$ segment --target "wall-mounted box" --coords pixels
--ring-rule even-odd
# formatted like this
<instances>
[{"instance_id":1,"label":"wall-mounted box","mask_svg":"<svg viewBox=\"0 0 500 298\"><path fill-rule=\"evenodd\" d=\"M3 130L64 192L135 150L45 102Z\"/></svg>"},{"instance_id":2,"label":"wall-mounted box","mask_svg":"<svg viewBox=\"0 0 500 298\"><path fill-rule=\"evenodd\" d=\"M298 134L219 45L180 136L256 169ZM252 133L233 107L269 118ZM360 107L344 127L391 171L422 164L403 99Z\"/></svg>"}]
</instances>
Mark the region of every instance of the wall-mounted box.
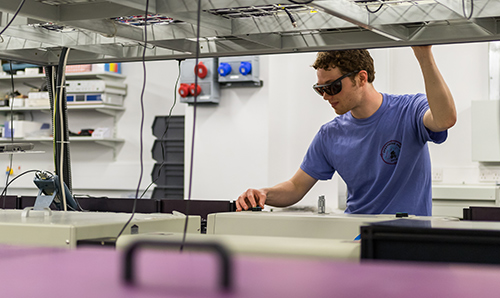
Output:
<instances>
[{"instance_id":1,"label":"wall-mounted box","mask_svg":"<svg viewBox=\"0 0 500 298\"><path fill-rule=\"evenodd\" d=\"M258 87L262 86L262 82L259 78L260 73L259 56L241 56L239 57L223 57L219 58L218 73L218 80L221 85L225 87Z\"/></svg>"},{"instance_id":2,"label":"wall-mounted box","mask_svg":"<svg viewBox=\"0 0 500 298\"><path fill-rule=\"evenodd\" d=\"M66 81L66 92L69 93L105 93L103 92L124 95L126 95L127 91L127 85L123 83L119 83L112 81L98 79L96 80L70 80Z\"/></svg>"},{"instance_id":3,"label":"wall-mounted box","mask_svg":"<svg viewBox=\"0 0 500 298\"><path fill-rule=\"evenodd\" d=\"M471 107L472 113L472 160L482 162L500 162L500 101L496 100L482 100L480 101L472 101Z\"/></svg>"},{"instance_id":4,"label":"wall-mounted box","mask_svg":"<svg viewBox=\"0 0 500 298\"><path fill-rule=\"evenodd\" d=\"M109 104L122 106L124 101L125 96L127 93L127 85L123 83L109 80L97 79L99 80L70 80L66 81L67 103L70 104Z\"/></svg>"},{"instance_id":5,"label":"wall-mounted box","mask_svg":"<svg viewBox=\"0 0 500 298\"><path fill-rule=\"evenodd\" d=\"M79 93L69 94L66 96L67 104L73 105L74 104L108 104L112 105L123 106L124 96L110 93L93 93L89 94Z\"/></svg>"},{"instance_id":6,"label":"wall-mounted box","mask_svg":"<svg viewBox=\"0 0 500 298\"><path fill-rule=\"evenodd\" d=\"M196 94L196 103L219 103L220 99L220 89L218 81L217 66L218 63L217 58L203 58L198 60L198 67L195 59L190 59L186 60L181 63L181 72L180 81L181 83L178 92L181 97L179 102L188 103L194 103ZM195 87L195 82L196 76L198 76L197 81L198 88Z\"/></svg>"}]
</instances>

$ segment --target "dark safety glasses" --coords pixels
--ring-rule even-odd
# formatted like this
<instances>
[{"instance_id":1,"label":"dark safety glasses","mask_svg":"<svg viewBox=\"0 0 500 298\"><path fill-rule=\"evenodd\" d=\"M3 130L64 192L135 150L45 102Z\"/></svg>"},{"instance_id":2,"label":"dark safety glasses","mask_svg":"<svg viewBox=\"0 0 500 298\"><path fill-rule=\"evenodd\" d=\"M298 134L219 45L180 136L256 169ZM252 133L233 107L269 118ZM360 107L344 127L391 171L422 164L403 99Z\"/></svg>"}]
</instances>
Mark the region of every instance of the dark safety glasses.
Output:
<instances>
[{"instance_id":1,"label":"dark safety glasses","mask_svg":"<svg viewBox=\"0 0 500 298\"><path fill-rule=\"evenodd\" d=\"M346 74L332 82L327 84L318 85L316 84L312 86L315 91L321 96L323 96L325 92L329 95L334 95L340 93L342 89L342 82L341 82L343 79L359 72L358 70L354 71Z\"/></svg>"}]
</instances>

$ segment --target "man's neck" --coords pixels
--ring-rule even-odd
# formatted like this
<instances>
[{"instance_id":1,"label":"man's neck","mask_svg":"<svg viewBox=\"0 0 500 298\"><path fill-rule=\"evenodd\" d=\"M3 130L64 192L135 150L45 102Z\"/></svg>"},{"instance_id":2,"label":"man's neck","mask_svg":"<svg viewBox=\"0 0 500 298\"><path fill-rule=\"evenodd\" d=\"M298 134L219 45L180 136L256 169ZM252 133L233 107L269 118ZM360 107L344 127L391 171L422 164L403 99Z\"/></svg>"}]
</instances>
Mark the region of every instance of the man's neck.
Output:
<instances>
[{"instance_id":1,"label":"man's neck","mask_svg":"<svg viewBox=\"0 0 500 298\"><path fill-rule=\"evenodd\" d=\"M383 95L376 91L372 86L369 88L367 88L366 93L363 100L363 106L358 107L354 110L351 110L351 113L354 118L361 119L365 119L373 115L380 107L383 101Z\"/></svg>"}]
</instances>

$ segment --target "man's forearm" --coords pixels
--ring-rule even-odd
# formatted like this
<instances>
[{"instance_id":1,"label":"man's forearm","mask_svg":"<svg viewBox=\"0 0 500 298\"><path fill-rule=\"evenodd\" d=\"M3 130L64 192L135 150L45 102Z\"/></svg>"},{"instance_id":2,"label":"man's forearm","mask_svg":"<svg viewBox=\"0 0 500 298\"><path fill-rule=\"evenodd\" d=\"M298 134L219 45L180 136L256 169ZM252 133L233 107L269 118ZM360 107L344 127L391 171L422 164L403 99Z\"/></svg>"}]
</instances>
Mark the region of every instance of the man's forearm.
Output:
<instances>
[{"instance_id":1,"label":"man's forearm","mask_svg":"<svg viewBox=\"0 0 500 298\"><path fill-rule=\"evenodd\" d=\"M289 181L285 181L273 187L262 189L267 193L267 197L266 204L271 206L278 207L286 207L294 204L301 200L304 195L297 190L293 183Z\"/></svg>"},{"instance_id":2,"label":"man's forearm","mask_svg":"<svg viewBox=\"0 0 500 298\"><path fill-rule=\"evenodd\" d=\"M273 187L269 188L261 189L267 194L266 204L277 207L286 207L294 204L301 200L308 191L313 187L317 180L313 178L306 173L301 169L299 169L292 178Z\"/></svg>"}]
</instances>

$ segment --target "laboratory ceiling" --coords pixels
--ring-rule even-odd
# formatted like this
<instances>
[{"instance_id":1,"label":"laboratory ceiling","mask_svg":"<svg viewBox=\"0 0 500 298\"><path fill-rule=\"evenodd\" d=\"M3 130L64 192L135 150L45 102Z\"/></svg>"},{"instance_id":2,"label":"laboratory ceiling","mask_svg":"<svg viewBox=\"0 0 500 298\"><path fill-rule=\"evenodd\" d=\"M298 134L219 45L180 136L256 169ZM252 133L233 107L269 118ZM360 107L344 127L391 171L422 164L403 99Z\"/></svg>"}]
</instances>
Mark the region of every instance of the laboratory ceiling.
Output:
<instances>
[{"instance_id":1,"label":"laboratory ceiling","mask_svg":"<svg viewBox=\"0 0 500 298\"><path fill-rule=\"evenodd\" d=\"M499 41L500 0L293 0L274 1L270 0L201 0L201 8L198 12L198 0L26 0L15 20L0 37L0 58L48 65L58 63L58 56L63 46L70 49L68 64L108 62L140 61L144 54L145 60L163 60L195 57L197 51L198 13L200 17L199 44L199 57L214 57L304 52L333 49L395 47L414 45ZM2 30L18 8L21 0L0 1Z\"/></svg>"}]
</instances>

